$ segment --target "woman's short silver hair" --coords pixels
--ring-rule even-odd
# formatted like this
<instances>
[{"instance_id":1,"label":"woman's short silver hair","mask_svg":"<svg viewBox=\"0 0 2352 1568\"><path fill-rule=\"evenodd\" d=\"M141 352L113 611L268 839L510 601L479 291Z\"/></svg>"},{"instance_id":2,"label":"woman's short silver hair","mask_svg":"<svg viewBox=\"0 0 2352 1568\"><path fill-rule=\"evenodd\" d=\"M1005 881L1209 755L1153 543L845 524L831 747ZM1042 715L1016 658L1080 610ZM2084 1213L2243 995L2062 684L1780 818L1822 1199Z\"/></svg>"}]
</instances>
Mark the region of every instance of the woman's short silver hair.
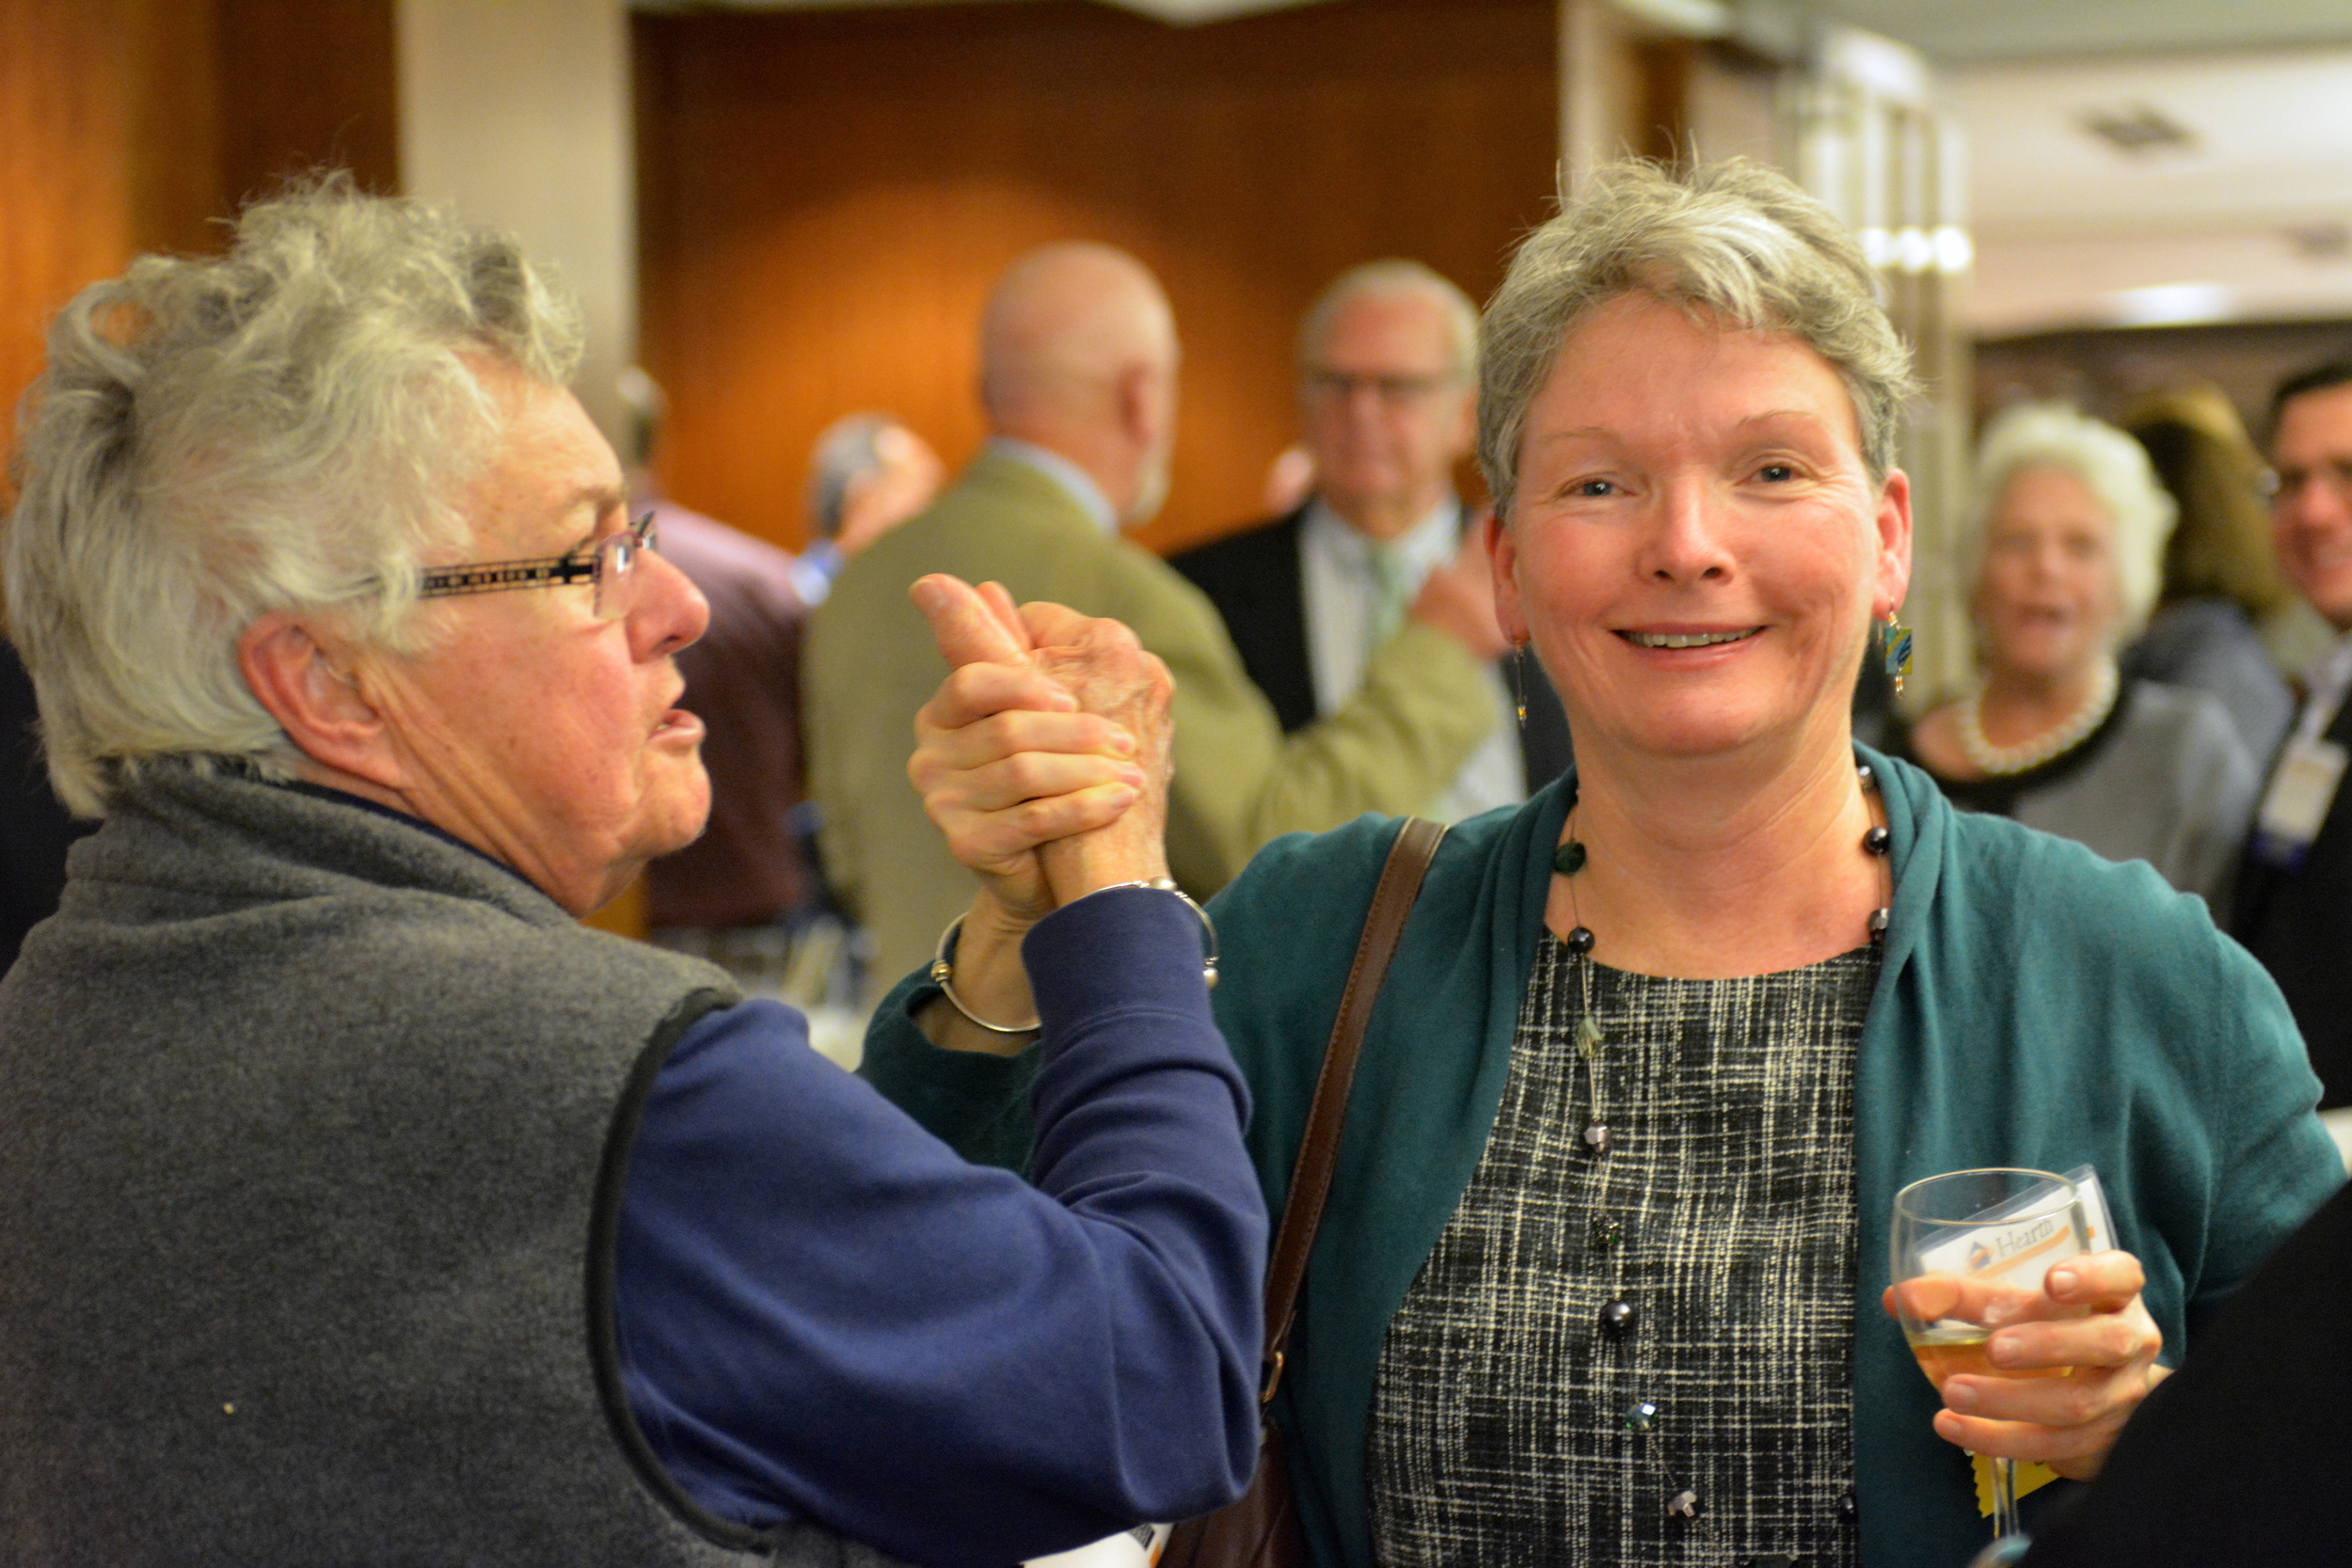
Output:
<instances>
[{"instance_id":1,"label":"woman's short silver hair","mask_svg":"<svg viewBox=\"0 0 2352 1568\"><path fill-rule=\"evenodd\" d=\"M101 815L114 784L161 756L287 776L292 744L245 684L237 661L242 630L266 611L327 612L358 644L416 653L416 573L429 552L463 550L472 534L455 501L494 455L503 418L467 359L489 356L548 387L565 383L580 356L578 309L510 238L412 201L358 196L346 176L329 174L246 210L221 257L141 257L121 277L83 290L51 327L47 369L26 396L13 473L20 499L6 539L8 625L37 687L52 783L77 815Z\"/></svg>"},{"instance_id":2,"label":"woman's short silver hair","mask_svg":"<svg viewBox=\"0 0 2352 1568\"><path fill-rule=\"evenodd\" d=\"M2058 403L2026 403L2006 408L1988 424L1980 439L1964 541L1966 580L1973 594L1981 587L1989 528L2010 481L2025 470L2048 468L2072 474L2085 485L2108 519L2122 618L2115 634L2118 642L2137 633L2153 609L2160 590L2165 548L2177 516L2177 502L2159 482L2143 446L2127 433Z\"/></svg>"},{"instance_id":3,"label":"woman's short silver hair","mask_svg":"<svg viewBox=\"0 0 2352 1568\"><path fill-rule=\"evenodd\" d=\"M1857 242L1824 206L1776 171L1738 159L1678 172L1638 159L1596 169L1582 193L1523 241L1483 318L1478 455L1500 515L1511 518L1527 414L1570 333L1594 310L1623 294L1647 294L1749 329L1795 334L1839 373L1854 404L1863 458L1874 481L1883 481L1894 463L1903 403L1915 391L1909 354L1875 296L1875 277Z\"/></svg>"}]
</instances>

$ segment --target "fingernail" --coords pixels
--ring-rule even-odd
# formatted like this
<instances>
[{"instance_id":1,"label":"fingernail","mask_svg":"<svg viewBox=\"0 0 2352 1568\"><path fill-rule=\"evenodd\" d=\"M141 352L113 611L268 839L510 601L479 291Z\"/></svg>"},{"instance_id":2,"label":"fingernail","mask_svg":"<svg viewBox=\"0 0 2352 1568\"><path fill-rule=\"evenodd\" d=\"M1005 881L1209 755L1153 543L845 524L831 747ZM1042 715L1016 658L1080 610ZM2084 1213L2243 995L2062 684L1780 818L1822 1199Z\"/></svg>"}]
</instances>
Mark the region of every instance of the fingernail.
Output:
<instances>
[{"instance_id":1,"label":"fingernail","mask_svg":"<svg viewBox=\"0 0 2352 1568\"><path fill-rule=\"evenodd\" d=\"M2051 1269L2046 1276L2045 1287L2050 1293L2070 1292L2079 1285L2079 1275L2075 1270L2061 1267Z\"/></svg>"},{"instance_id":2,"label":"fingernail","mask_svg":"<svg viewBox=\"0 0 2352 1568\"><path fill-rule=\"evenodd\" d=\"M1130 787L1140 792L1147 783L1140 768L1129 768L1120 770L1120 779Z\"/></svg>"},{"instance_id":3,"label":"fingernail","mask_svg":"<svg viewBox=\"0 0 2352 1568\"><path fill-rule=\"evenodd\" d=\"M1133 736L1121 729L1114 732L1111 742L1112 751L1120 755L1132 755L1136 749L1136 744Z\"/></svg>"},{"instance_id":4,"label":"fingernail","mask_svg":"<svg viewBox=\"0 0 2352 1568\"><path fill-rule=\"evenodd\" d=\"M1973 1413L1979 1405L1979 1396L1978 1390L1969 1385L1954 1380L1947 1384L1943 1391L1946 1407L1961 1413Z\"/></svg>"},{"instance_id":5,"label":"fingernail","mask_svg":"<svg viewBox=\"0 0 2352 1568\"><path fill-rule=\"evenodd\" d=\"M1064 712L1074 711L1078 705L1076 700L1066 691L1058 688L1054 688L1047 692L1047 701L1050 711Z\"/></svg>"},{"instance_id":6,"label":"fingernail","mask_svg":"<svg viewBox=\"0 0 2352 1568\"><path fill-rule=\"evenodd\" d=\"M939 606L945 596L944 588L929 577L919 579L910 587L910 594L918 610L927 613Z\"/></svg>"}]
</instances>

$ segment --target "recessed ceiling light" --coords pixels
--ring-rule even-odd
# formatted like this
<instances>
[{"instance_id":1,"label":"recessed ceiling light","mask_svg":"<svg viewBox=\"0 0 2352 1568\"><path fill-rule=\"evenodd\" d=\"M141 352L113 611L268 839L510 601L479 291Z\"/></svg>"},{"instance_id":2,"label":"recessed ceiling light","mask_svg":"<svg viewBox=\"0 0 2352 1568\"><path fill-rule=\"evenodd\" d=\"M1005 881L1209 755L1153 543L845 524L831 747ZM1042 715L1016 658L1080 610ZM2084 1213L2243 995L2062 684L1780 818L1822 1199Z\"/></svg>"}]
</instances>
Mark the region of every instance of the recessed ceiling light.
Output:
<instances>
[{"instance_id":1,"label":"recessed ceiling light","mask_svg":"<svg viewBox=\"0 0 2352 1568\"><path fill-rule=\"evenodd\" d=\"M2127 156L2140 157L2169 152L2194 152L2200 144L2196 132L2143 101L2119 109L2094 108L2083 111L2077 118L2081 128Z\"/></svg>"},{"instance_id":2,"label":"recessed ceiling light","mask_svg":"<svg viewBox=\"0 0 2352 1568\"><path fill-rule=\"evenodd\" d=\"M2237 291L2226 285L2211 282L2185 282L2121 291L2107 295L2105 301L2108 322L2119 326L2141 326L2229 321L2238 312Z\"/></svg>"},{"instance_id":3,"label":"recessed ceiling light","mask_svg":"<svg viewBox=\"0 0 2352 1568\"><path fill-rule=\"evenodd\" d=\"M2329 262L2352 260L2352 228L2342 222L2320 222L2286 228L2283 232L2296 252L2304 260L2316 262Z\"/></svg>"}]
</instances>

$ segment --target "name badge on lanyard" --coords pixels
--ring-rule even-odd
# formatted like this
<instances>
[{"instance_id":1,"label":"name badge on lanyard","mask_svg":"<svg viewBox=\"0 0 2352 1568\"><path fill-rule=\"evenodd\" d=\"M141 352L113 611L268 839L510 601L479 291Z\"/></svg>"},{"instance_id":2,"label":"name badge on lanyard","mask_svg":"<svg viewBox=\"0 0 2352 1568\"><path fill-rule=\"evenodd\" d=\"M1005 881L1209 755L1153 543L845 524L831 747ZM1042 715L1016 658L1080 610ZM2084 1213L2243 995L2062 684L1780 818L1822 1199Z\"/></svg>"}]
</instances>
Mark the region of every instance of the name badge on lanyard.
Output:
<instances>
[{"instance_id":1,"label":"name badge on lanyard","mask_svg":"<svg viewBox=\"0 0 2352 1568\"><path fill-rule=\"evenodd\" d=\"M2347 752L2343 745L2319 737L2296 736L2284 747L2258 813L2251 847L2258 859L2290 871L2299 867L2332 804L2346 770Z\"/></svg>"}]
</instances>

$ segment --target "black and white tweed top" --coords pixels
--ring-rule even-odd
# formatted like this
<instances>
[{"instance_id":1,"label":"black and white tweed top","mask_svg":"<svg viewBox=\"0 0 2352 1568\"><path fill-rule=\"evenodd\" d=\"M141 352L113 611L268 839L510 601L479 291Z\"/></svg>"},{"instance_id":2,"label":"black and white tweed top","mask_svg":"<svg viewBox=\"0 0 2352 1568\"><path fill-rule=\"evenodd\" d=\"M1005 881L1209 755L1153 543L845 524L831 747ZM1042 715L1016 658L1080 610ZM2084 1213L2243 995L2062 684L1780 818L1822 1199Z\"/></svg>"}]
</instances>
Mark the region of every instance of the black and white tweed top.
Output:
<instances>
[{"instance_id":1,"label":"black and white tweed top","mask_svg":"<svg viewBox=\"0 0 2352 1568\"><path fill-rule=\"evenodd\" d=\"M1852 1194L1852 1074L1878 958L1870 947L1780 974L1703 981L1653 978L1590 964L1551 937L1539 952L1518 1021L1510 1074L1482 1163L1390 1327L1377 1374L1368 1455L1374 1537L1381 1564L1731 1565L1779 1560L1815 1568L1855 1565L1850 1363L1856 1223ZM1601 1037L1589 1072L1577 1042L1588 985ZM1611 1128L1611 1150L1596 1156L1581 1134L1596 1118ZM1613 1331L1601 1323L1613 1302L1631 1307L1631 1323Z\"/></svg>"}]
</instances>

